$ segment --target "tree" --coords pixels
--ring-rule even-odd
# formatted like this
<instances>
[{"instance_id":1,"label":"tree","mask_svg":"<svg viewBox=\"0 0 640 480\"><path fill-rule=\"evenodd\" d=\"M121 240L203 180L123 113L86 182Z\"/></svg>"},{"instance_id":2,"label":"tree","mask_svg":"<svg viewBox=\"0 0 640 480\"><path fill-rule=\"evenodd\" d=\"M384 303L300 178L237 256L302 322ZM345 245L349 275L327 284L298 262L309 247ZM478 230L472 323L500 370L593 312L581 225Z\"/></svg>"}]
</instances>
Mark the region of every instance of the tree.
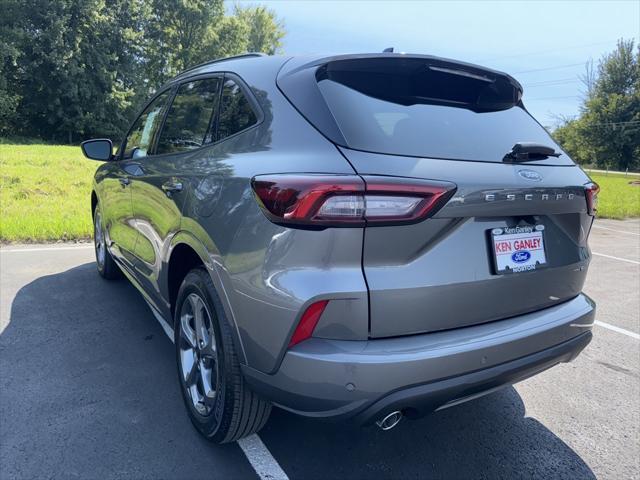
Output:
<instances>
[{"instance_id":1,"label":"tree","mask_svg":"<svg viewBox=\"0 0 640 480\"><path fill-rule=\"evenodd\" d=\"M5 125L4 129L28 135L71 142L82 137L100 133L108 136L120 131L127 116L139 81L131 76L136 70L139 37L137 19L142 3L138 1L115 0L25 0L15 10L20 11L12 20L14 30L11 38L17 53L12 56L12 65L4 64L3 79L18 100L12 128ZM3 1L10 6L15 2Z\"/></svg>"},{"instance_id":2,"label":"tree","mask_svg":"<svg viewBox=\"0 0 640 480\"><path fill-rule=\"evenodd\" d=\"M235 16L248 26L247 50L253 52L260 52L272 55L278 52L282 46L281 42L284 36L284 29L282 24L277 18L273 11L263 6L254 6L243 8L236 5L235 12Z\"/></svg>"},{"instance_id":3,"label":"tree","mask_svg":"<svg viewBox=\"0 0 640 480\"><path fill-rule=\"evenodd\" d=\"M593 159L593 153L585 139L582 133L582 124L580 119L563 119L561 126L556 129L553 133L554 138L571 157L576 162L582 164L589 164Z\"/></svg>"},{"instance_id":4,"label":"tree","mask_svg":"<svg viewBox=\"0 0 640 480\"><path fill-rule=\"evenodd\" d=\"M21 98L20 94L14 90L13 86L15 83L15 73L20 52L18 47L21 43L21 31L15 27L15 20L21 13L17 2L0 1L0 10L4 13L0 18L0 135L12 134L18 117L18 108Z\"/></svg>"},{"instance_id":5,"label":"tree","mask_svg":"<svg viewBox=\"0 0 640 480\"><path fill-rule=\"evenodd\" d=\"M223 0L153 0L151 4L152 13L148 25L147 46L147 64L146 73L149 85L156 88L178 72L205 60L205 53L209 44L215 40L215 27L224 19L224 11Z\"/></svg>"},{"instance_id":6,"label":"tree","mask_svg":"<svg viewBox=\"0 0 640 480\"><path fill-rule=\"evenodd\" d=\"M596 70L591 69L583 79L586 87L585 99L581 107L579 118L562 122L561 126L554 131L554 136L574 159L582 163L594 164L601 168L612 168L620 170L640 168L640 47L635 49L633 40L620 40L615 50L601 59Z\"/></svg>"},{"instance_id":7,"label":"tree","mask_svg":"<svg viewBox=\"0 0 640 480\"><path fill-rule=\"evenodd\" d=\"M616 50L603 58L599 63L597 76L591 92L583 106L580 131L593 150L597 165L602 167L610 165L620 170L637 168L640 164L640 48L634 49L634 40L620 40Z\"/></svg>"},{"instance_id":8,"label":"tree","mask_svg":"<svg viewBox=\"0 0 640 480\"><path fill-rule=\"evenodd\" d=\"M281 47L281 41L285 34L282 22L278 20L274 12L262 6L240 7L236 6L233 15L225 15L223 0L153 0L151 19L148 26L147 53L148 60L146 69L149 85L157 87L182 70L206 61L247 52L260 52L274 55Z\"/></svg>"},{"instance_id":9,"label":"tree","mask_svg":"<svg viewBox=\"0 0 640 480\"><path fill-rule=\"evenodd\" d=\"M278 49L285 31L273 13L261 7L237 9L233 15L226 15L223 0L0 0L0 135L16 134L39 137L49 140L73 142L90 136L120 136L139 106L149 94L178 72L205 61L244 52L250 49L273 53Z\"/></svg>"}]
</instances>

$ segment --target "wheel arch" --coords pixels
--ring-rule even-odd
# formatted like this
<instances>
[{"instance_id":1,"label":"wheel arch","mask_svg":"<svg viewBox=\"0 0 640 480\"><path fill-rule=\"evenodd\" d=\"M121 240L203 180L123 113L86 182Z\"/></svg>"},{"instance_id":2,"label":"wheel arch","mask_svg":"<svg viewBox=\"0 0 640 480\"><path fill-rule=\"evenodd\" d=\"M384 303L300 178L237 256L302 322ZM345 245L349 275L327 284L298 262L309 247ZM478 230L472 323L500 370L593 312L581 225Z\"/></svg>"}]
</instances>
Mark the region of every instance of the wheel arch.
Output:
<instances>
[{"instance_id":1,"label":"wheel arch","mask_svg":"<svg viewBox=\"0 0 640 480\"><path fill-rule=\"evenodd\" d=\"M96 193L95 190L92 190L91 195L91 210L92 218L95 214L95 210L97 206L98 202L98 198Z\"/></svg>"},{"instance_id":2,"label":"wheel arch","mask_svg":"<svg viewBox=\"0 0 640 480\"><path fill-rule=\"evenodd\" d=\"M174 318L178 292L183 280L190 270L199 266L204 267L210 276L225 315L231 325L232 336L242 364L246 364L246 357L242 341L224 288L220 280L209 251L201 241L187 231L180 231L173 237L167 264L166 286L170 309L172 324Z\"/></svg>"}]
</instances>

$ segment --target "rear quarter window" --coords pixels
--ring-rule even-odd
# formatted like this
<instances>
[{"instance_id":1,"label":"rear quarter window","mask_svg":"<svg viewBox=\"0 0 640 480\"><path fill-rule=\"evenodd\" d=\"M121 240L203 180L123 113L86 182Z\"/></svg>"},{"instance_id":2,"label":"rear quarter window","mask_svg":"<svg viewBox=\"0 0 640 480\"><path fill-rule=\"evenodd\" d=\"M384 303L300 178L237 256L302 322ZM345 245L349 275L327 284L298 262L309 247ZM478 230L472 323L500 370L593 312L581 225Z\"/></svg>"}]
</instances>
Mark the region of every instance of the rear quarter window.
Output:
<instances>
[{"instance_id":1,"label":"rear quarter window","mask_svg":"<svg viewBox=\"0 0 640 480\"><path fill-rule=\"evenodd\" d=\"M258 122L258 118L249 101L240 87L236 82L230 79L226 79L223 86L222 91L217 136L217 140L221 140L244 130L254 125Z\"/></svg>"},{"instance_id":2,"label":"rear quarter window","mask_svg":"<svg viewBox=\"0 0 640 480\"><path fill-rule=\"evenodd\" d=\"M166 117L158 142L156 153L161 154L182 152L198 148L212 141L212 135L216 112L219 89L221 78L209 78L188 82L180 85Z\"/></svg>"}]
</instances>

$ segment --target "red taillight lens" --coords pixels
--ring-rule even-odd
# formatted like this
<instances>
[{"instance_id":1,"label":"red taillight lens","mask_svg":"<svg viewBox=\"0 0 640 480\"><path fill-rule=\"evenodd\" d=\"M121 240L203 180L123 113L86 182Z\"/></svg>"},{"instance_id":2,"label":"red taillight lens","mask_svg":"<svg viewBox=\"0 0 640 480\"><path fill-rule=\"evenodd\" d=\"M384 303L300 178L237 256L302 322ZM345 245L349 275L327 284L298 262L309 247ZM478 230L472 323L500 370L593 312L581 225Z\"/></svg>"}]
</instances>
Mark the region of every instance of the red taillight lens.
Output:
<instances>
[{"instance_id":1,"label":"red taillight lens","mask_svg":"<svg viewBox=\"0 0 640 480\"><path fill-rule=\"evenodd\" d=\"M299 343L311 337L316 326L322 314L328 303L328 300L323 300L314 303L308 307L302 316L292 336L288 346L290 348Z\"/></svg>"},{"instance_id":2,"label":"red taillight lens","mask_svg":"<svg viewBox=\"0 0 640 480\"><path fill-rule=\"evenodd\" d=\"M434 214L449 200L456 190L456 185L448 182L392 177L364 176L366 184L366 208L365 217L368 225L373 224L384 225L398 223L412 223L423 220ZM394 208L388 208L392 203ZM387 202L385 204L379 203L383 201Z\"/></svg>"},{"instance_id":3,"label":"red taillight lens","mask_svg":"<svg viewBox=\"0 0 640 480\"><path fill-rule=\"evenodd\" d=\"M456 185L446 182L437 182L403 178L368 176L362 177L351 175L267 175L254 177L252 185L261 206L270 220L278 224L325 227L330 226L346 226L383 225L415 222L425 219L446 202L455 191Z\"/></svg>"},{"instance_id":4,"label":"red taillight lens","mask_svg":"<svg viewBox=\"0 0 640 480\"><path fill-rule=\"evenodd\" d=\"M318 212L329 197L339 197L349 205L350 198L364 192L365 186L363 181L360 177L347 175L265 175L252 178L252 186L261 206L267 215L274 223L289 224L308 224L323 225L338 222L356 223L363 222L362 216L357 216L357 209L354 205L341 211L338 207L328 211Z\"/></svg>"},{"instance_id":5,"label":"red taillight lens","mask_svg":"<svg viewBox=\"0 0 640 480\"><path fill-rule=\"evenodd\" d=\"M588 214L593 216L597 213L598 201L598 194L601 188L597 184L593 182L585 185L585 189L587 204Z\"/></svg>"}]
</instances>

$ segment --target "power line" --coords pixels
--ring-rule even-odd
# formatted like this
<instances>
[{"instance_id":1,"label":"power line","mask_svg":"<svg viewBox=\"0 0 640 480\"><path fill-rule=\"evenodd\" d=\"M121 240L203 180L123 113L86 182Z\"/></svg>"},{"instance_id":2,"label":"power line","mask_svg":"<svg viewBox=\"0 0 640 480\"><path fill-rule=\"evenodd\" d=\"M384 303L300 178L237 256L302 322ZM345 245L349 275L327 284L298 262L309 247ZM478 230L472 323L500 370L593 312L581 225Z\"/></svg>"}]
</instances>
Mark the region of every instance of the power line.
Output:
<instances>
[{"instance_id":1,"label":"power line","mask_svg":"<svg viewBox=\"0 0 640 480\"><path fill-rule=\"evenodd\" d=\"M483 62L496 60L510 58L517 58L525 56L532 56L549 53L553 53L558 51L571 50L594 46L596 46L614 43L618 40L610 40L610 41L579 45L575 46L558 48L547 50L528 53L522 54L516 54L490 58L479 60Z\"/></svg>"},{"instance_id":2,"label":"power line","mask_svg":"<svg viewBox=\"0 0 640 480\"><path fill-rule=\"evenodd\" d=\"M637 120L633 121L629 121L613 122L591 123L587 123L587 126L618 126L633 125L640 124L640 120Z\"/></svg>"},{"instance_id":3,"label":"power line","mask_svg":"<svg viewBox=\"0 0 640 480\"><path fill-rule=\"evenodd\" d=\"M574 83L581 81L575 77L570 78L559 79L542 81L525 84L522 85L528 87L533 87L550 85L558 85Z\"/></svg>"},{"instance_id":4,"label":"power line","mask_svg":"<svg viewBox=\"0 0 640 480\"><path fill-rule=\"evenodd\" d=\"M534 98L526 99L526 101L548 100L557 99L576 98L580 98L580 96L578 95L570 95L566 96L562 96L546 97Z\"/></svg>"},{"instance_id":5,"label":"power line","mask_svg":"<svg viewBox=\"0 0 640 480\"><path fill-rule=\"evenodd\" d=\"M581 63L568 64L551 67L527 70L524 71L514 72L514 74L518 74L534 72L545 71L559 69L567 68L569 67L585 65L588 62L579 62Z\"/></svg>"},{"instance_id":6,"label":"power line","mask_svg":"<svg viewBox=\"0 0 640 480\"><path fill-rule=\"evenodd\" d=\"M567 85L579 82L576 80L577 81L570 82L566 82L550 83L546 84L530 85L523 85L528 88L547 87L560 86Z\"/></svg>"},{"instance_id":7,"label":"power line","mask_svg":"<svg viewBox=\"0 0 640 480\"><path fill-rule=\"evenodd\" d=\"M631 121L611 122L591 123L587 123L586 125L587 127L598 126L608 126L612 127L621 126L633 126L637 125L640 126L640 120L634 120L636 121ZM577 120L575 117L572 121Z\"/></svg>"}]
</instances>

